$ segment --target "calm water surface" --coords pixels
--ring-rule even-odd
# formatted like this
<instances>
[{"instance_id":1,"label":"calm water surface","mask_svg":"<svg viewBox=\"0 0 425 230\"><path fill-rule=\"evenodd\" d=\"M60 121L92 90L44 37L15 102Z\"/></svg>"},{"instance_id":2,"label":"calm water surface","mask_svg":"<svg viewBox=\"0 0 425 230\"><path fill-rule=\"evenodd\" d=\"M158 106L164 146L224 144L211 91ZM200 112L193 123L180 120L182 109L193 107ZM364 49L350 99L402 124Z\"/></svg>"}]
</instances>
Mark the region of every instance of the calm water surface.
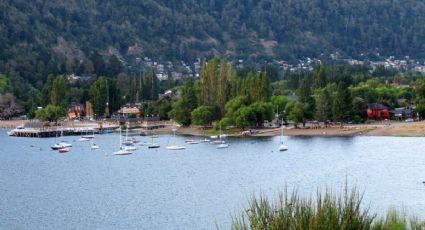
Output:
<instances>
[{"instance_id":1,"label":"calm water surface","mask_svg":"<svg viewBox=\"0 0 425 230\"><path fill-rule=\"evenodd\" d=\"M215 229L217 224L222 230L229 227L232 215L239 214L252 194L264 193L273 196L286 185L290 188L296 187L302 195L308 196L315 193L316 189L328 187L340 192L347 180L351 185L356 184L364 194L366 204L370 204L371 210L381 213L392 207L403 208L425 219L425 187L422 183L425 179L425 138L366 137L344 138L285 138L290 150L286 152L277 152L279 138L251 139L229 139L230 148L220 150L209 144L189 145L185 151L172 152L163 148L174 139L169 136L162 136L154 141L161 144L161 149L152 150L142 146L131 156L110 156L118 147L118 134L97 136L96 141L102 149L91 151L88 143L77 142L78 137L64 137L75 145L68 154L59 154L48 147L54 143L54 139L9 138L4 130L0 130L0 229ZM183 143L186 137L175 137L176 142ZM141 140L151 141L144 137L136 137Z\"/></svg>"}]
</instances>

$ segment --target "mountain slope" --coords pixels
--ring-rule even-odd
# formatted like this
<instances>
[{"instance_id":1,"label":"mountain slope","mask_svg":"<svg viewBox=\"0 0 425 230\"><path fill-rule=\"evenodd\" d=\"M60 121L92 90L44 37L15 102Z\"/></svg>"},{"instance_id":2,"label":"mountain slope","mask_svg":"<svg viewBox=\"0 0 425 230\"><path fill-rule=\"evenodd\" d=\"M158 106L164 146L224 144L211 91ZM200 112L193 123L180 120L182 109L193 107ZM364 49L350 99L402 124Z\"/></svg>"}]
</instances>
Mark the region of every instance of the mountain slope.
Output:
<instances>
[{"instance_id":1,"label":"mountain slope","mask_svg":"<svg viewBox=\"0 0 425 230\"><path fill-rule=\"evenodd\" d=\"M57 1L35 0L31 1L17 0L0 0L0 59L5 63L11 60L23 61L29 57L47 64L52 57L68 57L85 58L93 48L101 49L102 53L118 53L124 56L137 55L156 57L164 60L193 59L199 57L210 56L266 58L275 57L292 60L305 56L316 56L335 52L354 57L379 53L383 55L409 56L425 59L425 2L420 0L361 0L357 1L341 0L251 0L244 1L230 0L225 1L213 0L206 1L186 0L131 0L123 1L79 0Z\"/></svg>"}]
</instances>

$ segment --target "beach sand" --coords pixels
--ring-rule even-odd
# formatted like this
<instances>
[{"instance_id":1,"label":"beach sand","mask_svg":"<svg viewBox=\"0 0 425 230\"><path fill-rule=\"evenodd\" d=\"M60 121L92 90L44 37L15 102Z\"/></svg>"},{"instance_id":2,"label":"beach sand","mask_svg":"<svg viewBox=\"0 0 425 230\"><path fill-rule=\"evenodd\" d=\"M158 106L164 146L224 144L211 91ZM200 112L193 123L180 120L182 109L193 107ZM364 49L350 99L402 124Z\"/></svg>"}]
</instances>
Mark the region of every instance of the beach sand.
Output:
<instances>
[{"instance_id":1,"label":"beach sand","mask_svg":"<svg viewBox=\"0 0 425 230\"><path fill-rule=\"evenodd\" d=\"M284 128L283 134L286 136L364 136L387 136L410 137L425 137L425 121L413 122L408 123L404 122L392 122L391 124L380 122L369 124L350 125L327 127L329 128L295 128L291 126ZM177 129L176 134L182 135L207 136L218 133L218 131L208 130L203 130L197 127L176 127L168 123L164 128L147 131L156 134L172 134L175 127ZM0 120L0 128L12 129L29 121L26 120ZM281 128L265 129L259 129L259 133L251 136L279 136L281 132ZM226 130L222 132L233 136L240 136L242 129L234 129L232 130ZM96 122L83 122L79 123L74 123L74 126L78 126L82 127L87 126L97 126ZM104 123L104 127L112 126L116 126L116 124L108 124ZM143 130L138 129L136 130L132 130L132 132L139 132Z\"/></svg>"}]
</instances>

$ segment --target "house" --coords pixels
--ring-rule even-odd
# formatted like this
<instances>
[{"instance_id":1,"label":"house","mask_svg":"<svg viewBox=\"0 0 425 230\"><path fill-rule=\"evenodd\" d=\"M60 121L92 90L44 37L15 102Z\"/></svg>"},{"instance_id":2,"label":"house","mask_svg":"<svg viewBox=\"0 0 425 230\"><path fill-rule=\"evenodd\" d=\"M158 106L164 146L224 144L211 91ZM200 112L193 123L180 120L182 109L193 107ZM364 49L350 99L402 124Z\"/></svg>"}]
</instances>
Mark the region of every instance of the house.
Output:
<instances>
[{"instance_id":1,"label":"house","mask_svg":"<svg viewBox=\"0 0 425 230\"><path fill-rule=\"evenodd\" d=\"M369 103L367 106L367 118L370 119L374 120L389 119L390 117L390 111L388 107L384 105L377 103Z\"/></svg>"},{"instance_id":2,"label":"house","mask_svg":"<svg viewBox=\"0 0 425 230\"><path fill-rule=\"evenodd\" d=\"M86 114L85 105L78 103L71 103L71 104L68 108L68 110L67 115L69 119L78 119L84 117Z\"/></svg>"},{"instance_id":3,"label":"house","mask_svg":"<svg viewBox=\"0 0 425 230\"><path fill-rule=\"evenodd\" d=\"M140 117L140 113L141 115L139 108L135 106L122 106L118 112L121 115L127 117L130 115L136 115L136 117Z\"/></svg>"}]
</instances>

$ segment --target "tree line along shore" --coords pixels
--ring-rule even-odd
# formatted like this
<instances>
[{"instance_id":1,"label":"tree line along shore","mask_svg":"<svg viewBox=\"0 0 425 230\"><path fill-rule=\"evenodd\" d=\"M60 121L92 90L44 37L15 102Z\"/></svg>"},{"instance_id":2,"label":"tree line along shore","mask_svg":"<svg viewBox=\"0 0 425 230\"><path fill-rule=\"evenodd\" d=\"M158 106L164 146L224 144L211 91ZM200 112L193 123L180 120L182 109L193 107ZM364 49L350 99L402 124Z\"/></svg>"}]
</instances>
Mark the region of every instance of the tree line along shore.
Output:
<instances>
[{"instance_id":1,"label":"tree line along shore","mask_svg":"<svg viewBox=\"0 0 425 230\"><path fill-rule=\"evenodd\" d=\"M98 76L87 82L71 81L65 76L60 75L56 76L50 75L40 91L31 98L31 105L20 106L18 100L7 93L0 96L0 115L4 120L24 114L31 119L36 118L42 121L57 121L70 116L70 111L80 105L91 105L86 107L82 106L72 119L80 119L84 117L100 119L114 117L124 118L149 117L154 116L162 120L172 119L183 126L212 126L216 129L234 127L242 129L261 128L270 124L277 126L288 123L305 128L307 123L331 123L364 124L388 120L401 121L410 119L421 120L425 115L425 87L424 74L397 70L383 67L371 69L361 65L327 65L318 63L313 69L292 72L283 70L271 65L265 65L262 69L248 68L236 68L233 62L213 58L209 60L204 60L197 78L189 77L182 82L159 82L153 68L137 76L130 76L120 73L116 76ZM0 75L0 92L8 92L14 88L5 75ZM124 106L130 106L136 110L133 114L122 114Z\"/></svg>"}]
</instances>

